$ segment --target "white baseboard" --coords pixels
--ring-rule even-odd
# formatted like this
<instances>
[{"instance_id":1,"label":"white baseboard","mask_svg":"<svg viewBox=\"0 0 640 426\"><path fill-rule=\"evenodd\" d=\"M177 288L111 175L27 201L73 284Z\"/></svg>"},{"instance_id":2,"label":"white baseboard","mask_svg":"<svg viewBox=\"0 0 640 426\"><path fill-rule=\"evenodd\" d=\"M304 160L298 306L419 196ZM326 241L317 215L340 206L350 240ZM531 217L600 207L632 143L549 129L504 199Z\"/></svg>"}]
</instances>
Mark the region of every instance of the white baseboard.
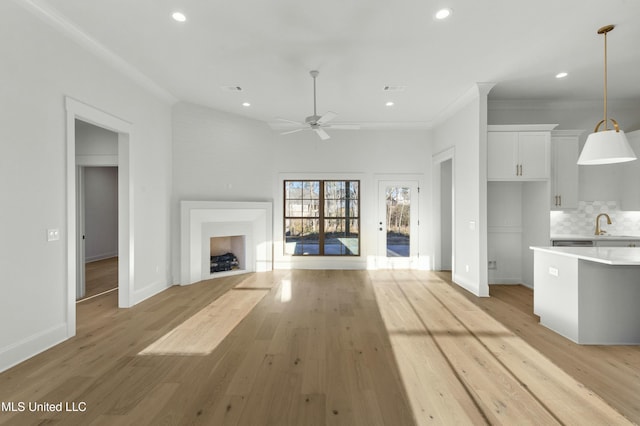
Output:
<instances>
[{"instance_id":1,"label":"white baseboard","mask_svg":"<svg viewBox=\"0 0 640 426\"><path fill-rule=\"evenodd\" d=\"M490 278L490 282L489 285L496 284L503 285L507 285L511 284L515 285L522 284L522 279L513 277L514 278Z\"/></svg>"},{"instance_id":2,"label":"white baseboard","mask_svg":"<svg viewBox=\"0 0 640 426\"><path fill-rule=\"evenodd\" d=\"M25 338L6 347L0 348L0 372L4 371L68 339L67 332L67 323L62 323Z\"/></svg>"},{"instance_id":3,"label":"white baseboard","mask_svg":"<svg viewBox=\"0 0 640 426\"><path fill-rule=\"evenodd\" d=\"M487 297L488 295L479 294L478 284L470 281L456 274L456 275L452 277L452 281L461 287L475 295L479 297Z\"/></svg>"},{"instance_id":4,"label":"white baseboard","mask_svg":"<svg viewBox=\"0 0 640 426\"><path fill-rule=\"evenodd\" d=\"M131 306L133 306L151 297L156 295L172 286L165 282L159 282L151 283L151 284L139 290L135 290L133 296Z\"/></svg>"},{"instance_id":5,"label":"white baseboard","mask_svg":"<svg viewBox=\"0 0 640 426\"><path fill-rule=\"evenodd\" d=\"M97 261L111 258L119 256L117 252L109 252L111 253L107 253L91 256L89 256L85 257L85 263L89 263Z\"/></svg>"}]
</instances>

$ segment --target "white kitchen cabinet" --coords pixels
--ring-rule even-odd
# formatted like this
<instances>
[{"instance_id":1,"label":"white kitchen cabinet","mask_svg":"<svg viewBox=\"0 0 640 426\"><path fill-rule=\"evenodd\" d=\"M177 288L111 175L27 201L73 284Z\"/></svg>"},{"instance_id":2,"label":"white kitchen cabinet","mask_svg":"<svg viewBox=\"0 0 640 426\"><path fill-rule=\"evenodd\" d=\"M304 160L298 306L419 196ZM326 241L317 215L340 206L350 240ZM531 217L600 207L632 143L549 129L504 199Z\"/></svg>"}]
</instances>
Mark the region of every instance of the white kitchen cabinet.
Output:
<instances>
[{"instance_id":1,"label":"white kitchen cabinet","mask_svg":"<svg viewBox=\"0 0 640 426\"><path fill-rule=\"evenodd\" d=\"M551 131L551 210L575 209L578 205L578 186L579 180L577 160L579 153L579 139L583 131L579 130Z\"/></svg>"},{"instance_id":2,"label":"white kitchen cabinet","mask_svg":"<svg viewBox=\"0 0 640 426\"><path fill-rule=\"evenodd\" d=\"M594 241L594 246L599 247L640 247L640 240L630 240L628 239L624 240L602 239L600 240Z\"/></svg>"},{"instance_id":3,"label":"white kitchen cabinet","mask_svg":"<svg viewBox=\"0 0 640 426\"><path fill-rule=\"evenodd\" d=\"M488 129L487 150L487 179L495 181L532 181L549 179L550 173L550 130L557 125L542 125L522 126L506 125L502 126L490 125Z\"/></svg>"},{"instance_id":4,"label":"white kitchen cabinet","mask_svg":"<svg viewBox=\"0 0 640 426\"><path fill-rule=\"evenodd\" d=\"M621 209L628 211L640 211L640 160L633 161L621 164L621 174L620 191ZM634 151L636 156L640 156L640 130L626 134L630 144Z\"/></svg>"}]
</instances>

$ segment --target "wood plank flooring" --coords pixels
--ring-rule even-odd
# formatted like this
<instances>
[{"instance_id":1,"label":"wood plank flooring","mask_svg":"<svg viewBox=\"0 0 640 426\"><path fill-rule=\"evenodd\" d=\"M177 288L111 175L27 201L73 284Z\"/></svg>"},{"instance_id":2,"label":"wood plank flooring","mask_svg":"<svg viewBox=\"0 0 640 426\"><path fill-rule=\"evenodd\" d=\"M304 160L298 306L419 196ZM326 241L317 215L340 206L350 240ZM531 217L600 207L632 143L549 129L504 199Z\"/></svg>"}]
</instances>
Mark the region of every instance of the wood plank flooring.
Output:
<instances>
[{"instance_id":1,"label":"wood plank flooring","mask_svg":"<svg viewBox=\"0 0 640 426\"><path fill-rule=\"evenodd\" d=\"M84 299L97 295L110 290L116 289L118 286L118 258L116 257L109 258L87 263L85 266L85 295Z\"/></svg>"},{"instance_id":2,"label":"wood plank flooring","mask_svg":"<svg viewBox=\"0 0 640 426\"><path fill-rule=\"evenodd\" d=\"M527 295L509 288L490 299L478 299L447 283L447 275L409 271L279 271L219 278L184 287L174 287L128 310L115 309L117 294L107 294L78 305L78 336L0 374L0 402L86 402L85 412L0 412L0 424L73 424L120 425L133 424L281 425L544 424L626 424L640 419L635 410L640 354L636 347L583 347L547 337L553 333L538 325L527 309ZM141 351L230 292L256 292L267 293L232 331L209 354L173 355L138 355ZM592 373L602 385L598 396L577 376L584 370L586 379ZM531 346L539 345L577 363L566 366ZM601 361L617 365L600 370L596 365ZM617 386L618 379L631 387ZM499 317L510 321L505 327Z\"/></svg>"}]
</instances>

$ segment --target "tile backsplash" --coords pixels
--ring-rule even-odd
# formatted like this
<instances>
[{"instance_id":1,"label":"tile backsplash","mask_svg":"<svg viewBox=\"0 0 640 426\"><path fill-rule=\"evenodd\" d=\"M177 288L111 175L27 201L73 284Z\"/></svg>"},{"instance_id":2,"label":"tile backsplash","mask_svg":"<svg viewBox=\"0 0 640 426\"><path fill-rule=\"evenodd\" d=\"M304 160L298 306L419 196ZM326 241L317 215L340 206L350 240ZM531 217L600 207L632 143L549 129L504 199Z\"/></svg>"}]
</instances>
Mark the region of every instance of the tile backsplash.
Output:
<instances>
[{"instance_id":1,"label":"tile backsplash","mask_svg":"<svg viewBox=\"0 0 640 426\"><path fill-rule=\"evenodd\" d=\"M601 218L601 227L610 235L640 235L640 211L622 211L618 209L617 202L613 201L580 201L577 209L572 211L552 211L550 215L550 227L551 235L593 235L595 228L595 219L598 214L602 213L606 213L611 217L612 224L608 225L605 218Z\"/></svg>"}]
</instances>

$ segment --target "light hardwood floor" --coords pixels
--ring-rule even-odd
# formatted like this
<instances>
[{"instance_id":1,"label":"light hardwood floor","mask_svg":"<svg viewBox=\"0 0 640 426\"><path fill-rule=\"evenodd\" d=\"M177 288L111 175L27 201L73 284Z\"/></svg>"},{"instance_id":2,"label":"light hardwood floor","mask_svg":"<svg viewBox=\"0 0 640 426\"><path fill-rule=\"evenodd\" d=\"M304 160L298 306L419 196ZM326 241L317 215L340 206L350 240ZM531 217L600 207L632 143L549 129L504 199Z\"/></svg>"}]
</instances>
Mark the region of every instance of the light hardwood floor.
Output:
<instances>
[{"instance_id":1,"label":"light hardwood floor","mask_svg":"<svg viewBox=\"0 0 640 426\"><path fill-rule=\"evenodd\" d=\"M59 413L1 412L0 424L210 424L283 425L342 424L349 425L474 424L622 424L628 423L611 405L637 423L637 389L640 353L636 347L584 347L570 344L536 324L533 315L526 312L532 300L521 288L491 289L499 294L490 299L477 299L447 282L447 275L409 271L280 271L221 278L184 287L174 287L126 311L114 308L117 295L112 293L78 304L78 336L0 374L0 402L53 402L86 403L86 411ZM230 291L266 292L265 296L211 353L203 355L139 355L141 351ZM576 362L567 366L533 348L538 344ZM591 376L601 384L600 396L582 384ZM602 367L599 363L615 363L617 367ZM582 380L577 373L588 369ZM624 384L613 389L619 379Z\"/></svg>"},{"instance_id":2,"label":"light hardwood floor","mask_svg":"<svg viewBox=\"0 0 640 426\"><path fill-rule=\"evenodd\" d=\"M97 295L110 290L116 289L118 286L118 258L116 257L109 258L87 263L85 266L85 295L84 299Z\"/></svg>"}]
</instances>

